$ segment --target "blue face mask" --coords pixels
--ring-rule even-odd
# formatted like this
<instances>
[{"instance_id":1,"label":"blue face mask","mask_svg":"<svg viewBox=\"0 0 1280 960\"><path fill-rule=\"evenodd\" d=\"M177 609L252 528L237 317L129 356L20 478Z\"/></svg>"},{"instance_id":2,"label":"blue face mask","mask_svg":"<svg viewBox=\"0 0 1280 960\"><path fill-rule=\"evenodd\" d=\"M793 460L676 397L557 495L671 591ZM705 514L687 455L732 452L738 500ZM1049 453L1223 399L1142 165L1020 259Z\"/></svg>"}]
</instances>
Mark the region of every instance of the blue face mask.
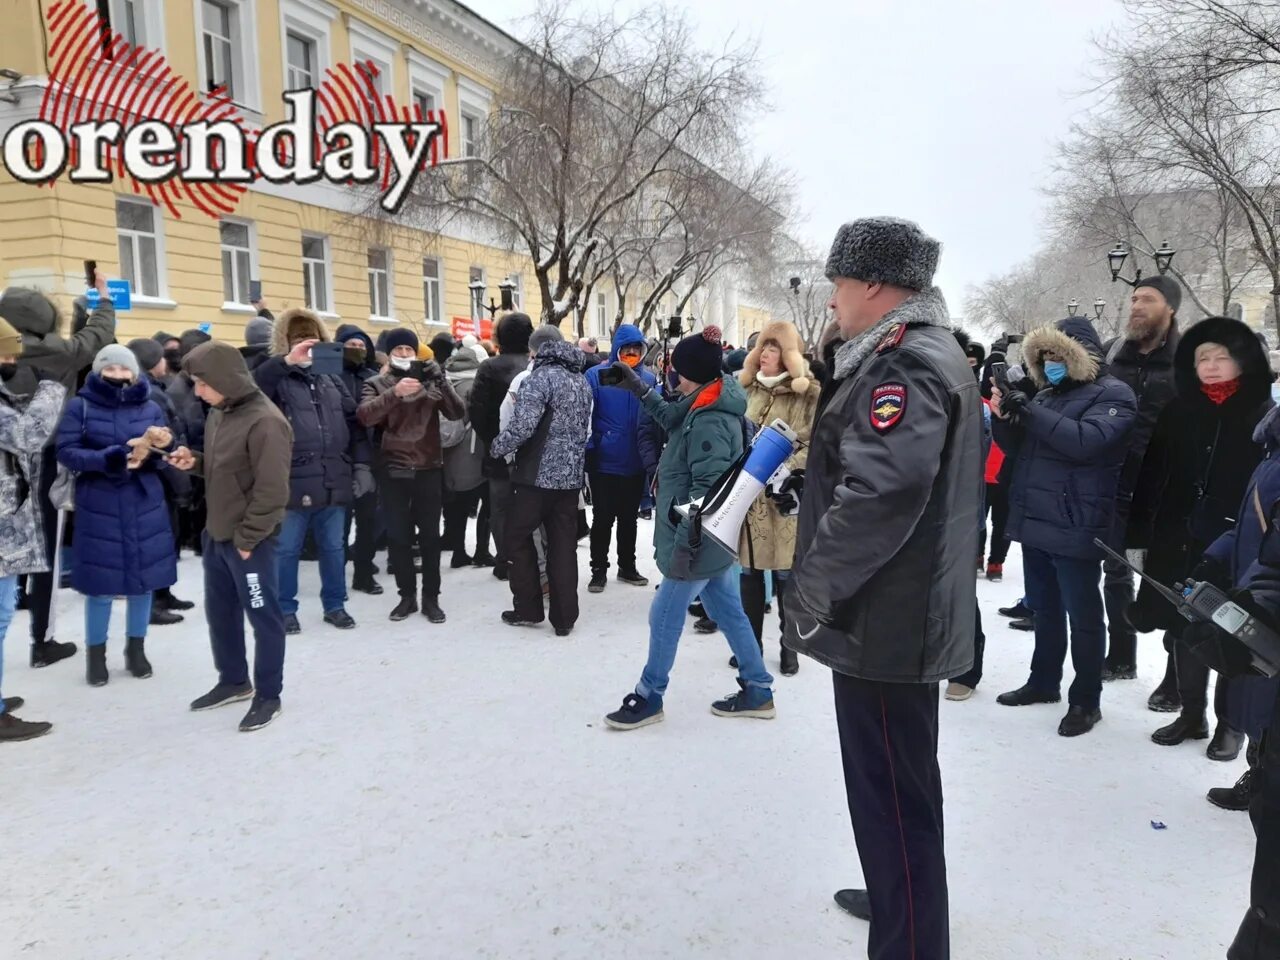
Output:
<instances>
[{"instance_id":1,"label":"blue face mask","mask_svg":"<svg viewBox=\"0 0 1280 960\"><path fill-rule=\"evenodd\" d=\"M1044 366L1044 370L1045 376L1049 383L1055 386L1060 384L1067 376L1068 368L1066 363L1057 361L1047 361Z\"/></svg>"}]
</instances>

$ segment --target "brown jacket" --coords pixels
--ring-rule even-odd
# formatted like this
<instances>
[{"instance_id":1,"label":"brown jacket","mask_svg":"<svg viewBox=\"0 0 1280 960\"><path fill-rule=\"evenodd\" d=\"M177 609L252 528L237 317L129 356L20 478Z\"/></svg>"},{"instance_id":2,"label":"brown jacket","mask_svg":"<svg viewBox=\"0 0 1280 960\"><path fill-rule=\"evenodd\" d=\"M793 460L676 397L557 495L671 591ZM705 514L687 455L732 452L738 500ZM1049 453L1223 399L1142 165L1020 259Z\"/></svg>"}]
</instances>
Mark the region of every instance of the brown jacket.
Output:
<instances>
[{"instance_id":1,"label":"brown jacket","mask_svg":"<svg viewBox=\"0 0 1280 960\"><path fill-rule=\"evenodd\" d=\"M205 478L207 511L207 532L214 541L232 541L237 549L250 551L275 533L283 518L289 500L293 434L285 416L257 387L237 348L214 340L192 350L183 362L184 372L209 384L226 398L222 406L212 410L207 419L203 454L196 454L197 463L194 471Z\"/></svg>"},{"instance_id":2,"label":"brown jacket","mask_svg":"<svg viewBox=\"0 0 1280 960\"><path fill-rule=\"evenodd\" d=\"M424 383L425 389L411 398L400 398L393 391L399 378L393 373L384 373L365 382L356 416L364 426L377 429L380 435L378 446L381 466L405 469L441 469L443 465L443 450L440 437L440 416L456 420L465 417L466 408L452 386L441 376ZM432 399L430 394L438 388L440 400Z\"/></svg>"}]
</instances>

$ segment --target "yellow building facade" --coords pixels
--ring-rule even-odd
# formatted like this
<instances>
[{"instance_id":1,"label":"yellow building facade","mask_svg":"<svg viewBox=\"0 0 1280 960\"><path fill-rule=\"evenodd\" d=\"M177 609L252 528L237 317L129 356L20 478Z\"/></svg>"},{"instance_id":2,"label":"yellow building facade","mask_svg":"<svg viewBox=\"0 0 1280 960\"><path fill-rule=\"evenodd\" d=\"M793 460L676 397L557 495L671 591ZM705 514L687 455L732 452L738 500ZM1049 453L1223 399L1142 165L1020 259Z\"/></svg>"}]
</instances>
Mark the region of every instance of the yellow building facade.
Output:
<instances>
[{"instance_id":1,"label":"yellow building facade","mask_svg":"<svg viewBox=\"0 0 1280 960\"><path fill-rule=\"evenodd\" d=\"M205 326L217 338L240 343L245 322L257 312L250 304L250 281L260 281L265 304L274 311L302 305L318 310L330 325L357 323L376 336L380 329L403 323L429 334L480 314L471 287L477 279L485 286L483 300L499 299L499 284L511 282L519 306L536 318L542 305L529 257L506 249L480 225L451 224L437 233L358 216L354 191L325 182L300 185L251 184L231 214L217 221L189 204L178 203L179 217L133 192L130 183L27 185L0 169L0 283L41 288L65 306L84 290L83 261L94 260L109 276L130 279L135 305L119 316L120 340ZM468 8L443 0L104 0L62 0L109 12L112 28L137 47L158 50L196 92L224 84L247 124L262 126L285 119L284 90L319 84L327 67L371 61L378 67L380 89L401 104L445 111L449 125L448 156L458 156L491 107L499 63L516 41ZM11 0L0 37L0 103L0 133L37 116L50 70L50 14L57 0ZM717 295L706 322L720 322L728 338L741 340L768 320L767 312L739 303L735 295ZM616 313L614 293L606 291L588 306L584 318L587 334L606 335Z\"/></svg>"}]
</instances>

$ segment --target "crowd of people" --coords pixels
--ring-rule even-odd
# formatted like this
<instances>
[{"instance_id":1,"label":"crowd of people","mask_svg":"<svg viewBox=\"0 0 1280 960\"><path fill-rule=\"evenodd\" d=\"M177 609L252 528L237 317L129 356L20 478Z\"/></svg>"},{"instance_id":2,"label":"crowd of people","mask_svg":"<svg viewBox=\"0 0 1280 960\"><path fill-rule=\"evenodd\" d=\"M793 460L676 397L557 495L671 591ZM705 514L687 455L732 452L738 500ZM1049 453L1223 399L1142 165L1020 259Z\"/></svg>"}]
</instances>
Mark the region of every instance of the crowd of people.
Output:
<instances>
[{"instance_id":1,"label":"crowd of people","mask_svg":"<svg viewBox=\"0 0 1280 960\"><path fill-rule=\"evenodd\" d=\"M1074 671L1058 734L1079 737L1100 723L1104 684L1136 680L1137 634L1162 631L1168 664L1148 706L1179 715L1151 733L1160 746L1207 740L1210 760L1249 759L1248 773L1209 798L1226 809L1254 809L1261 863L1275 852L1280 779L1269 738L1279 681L1259 675L1248 652L1213 624L1189 623L1148 583L1135 592L1133 567L1169 586L1187 578L1215 583L1266 623L1280 623L1280 431L1271 354L1250 327L1222 316L1180 326L1181 289L1165 275L1137 282L1124 333L1105 344L1089 319L1072 316L983 346L954 328L933 278L941 246L910 222L877 217L841 227L827 263L834 317L819 343L806 345L792 323L773 320L737 351L711 325L671 343L619 324L606 352L516 311L497 318L491 343L441 333L425 344L411 328L330 330L315 312L293 307L276 319L261 303L238 348L196 330L116 344L114 312L101 275L97 307L77 301L70 336L62 336L56 305L37 290L6 289L0 307L0 642L20 605L31 612L31 666L46 667L78 652L54 636L53 597L60 580L83 596L87 683L107 684L112 601L125 599L124 667L135 678L151 677L147 630L177 622L195 605L172 594L182 548L203 558L205 609L217 681L191 710L252 700L239 729L258 730L280 714L287 637L315 627L353 630L347 591L382 596L380 551L397 590L386 616L446 624L440 565L489 567L512 597L494 623L571 635L580 615L578 543L589 538L589 592L650 586L637 563L640 518L654 520L653 555L662 578L650 600L648 659L607 725L625 731L659 722L685 622L726 635L740 689L710 706L716 716L770 719L777 714L763 635L771 602L779 616L781 674L796 674L801 652L832 669L848 800L868 888L838 892L840 906L871 923L872 957L949 954L937 740L939 684L949 700L970 700L981 681L986 642L973 574L1002 581L1011 543L1021 545L1024 598L999 612L1035 635L1027 683L996 698L1012 708L1060 702L1067 651ZM699 500L741 462L758 430L781 418L799 438L785 467L747 510L736 553L715 545L680 506ZM1280 956L1275 884L1255 874L1254 903L1231 957ZM21 697L0 706L0 740L31 740L52 726L17 718ZM318 611L299 598L299 564L316 560L321 585ZM245 618L255 634L252 673L246 651ZM1210 734L1207 686L1217 672Z\"/></svg>"}]
</instances>

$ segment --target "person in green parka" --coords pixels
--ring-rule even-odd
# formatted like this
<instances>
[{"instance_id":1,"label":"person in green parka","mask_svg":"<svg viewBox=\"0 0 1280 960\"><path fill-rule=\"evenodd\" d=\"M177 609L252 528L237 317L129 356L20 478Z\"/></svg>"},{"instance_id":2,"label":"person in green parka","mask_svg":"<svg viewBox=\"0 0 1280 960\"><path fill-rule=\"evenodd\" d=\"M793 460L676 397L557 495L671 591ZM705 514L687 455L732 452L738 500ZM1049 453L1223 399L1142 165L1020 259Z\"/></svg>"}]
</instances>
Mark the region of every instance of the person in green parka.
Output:
<instances>
[{"instance_id":1,"label":"person in green parka","mask_svg":"<svg viewBox=\"0 0 1280 960\"><path fill-rule=\"evenodd\" d=\"M622 385L641 399L645 412L664 429L670 438L658 465L654 545L656 562L664 578L651 605L649 656L639 683L619 709L604 719L614 729L633 729L663 720L663 701L690 602L700 595L708 616L717 621L739 663L739 692L711 705L716 716L774 718L771 678L742 605L735 559L708 536L691 543L689 520L674 509L704 496L743 452L746 395L735 379L721 374L722 350L719 328L710 326L681 340L672 353L671 364L678 376L678 397L668 402L623 363L613 364Z\"/></svg>"}]
</instances>

